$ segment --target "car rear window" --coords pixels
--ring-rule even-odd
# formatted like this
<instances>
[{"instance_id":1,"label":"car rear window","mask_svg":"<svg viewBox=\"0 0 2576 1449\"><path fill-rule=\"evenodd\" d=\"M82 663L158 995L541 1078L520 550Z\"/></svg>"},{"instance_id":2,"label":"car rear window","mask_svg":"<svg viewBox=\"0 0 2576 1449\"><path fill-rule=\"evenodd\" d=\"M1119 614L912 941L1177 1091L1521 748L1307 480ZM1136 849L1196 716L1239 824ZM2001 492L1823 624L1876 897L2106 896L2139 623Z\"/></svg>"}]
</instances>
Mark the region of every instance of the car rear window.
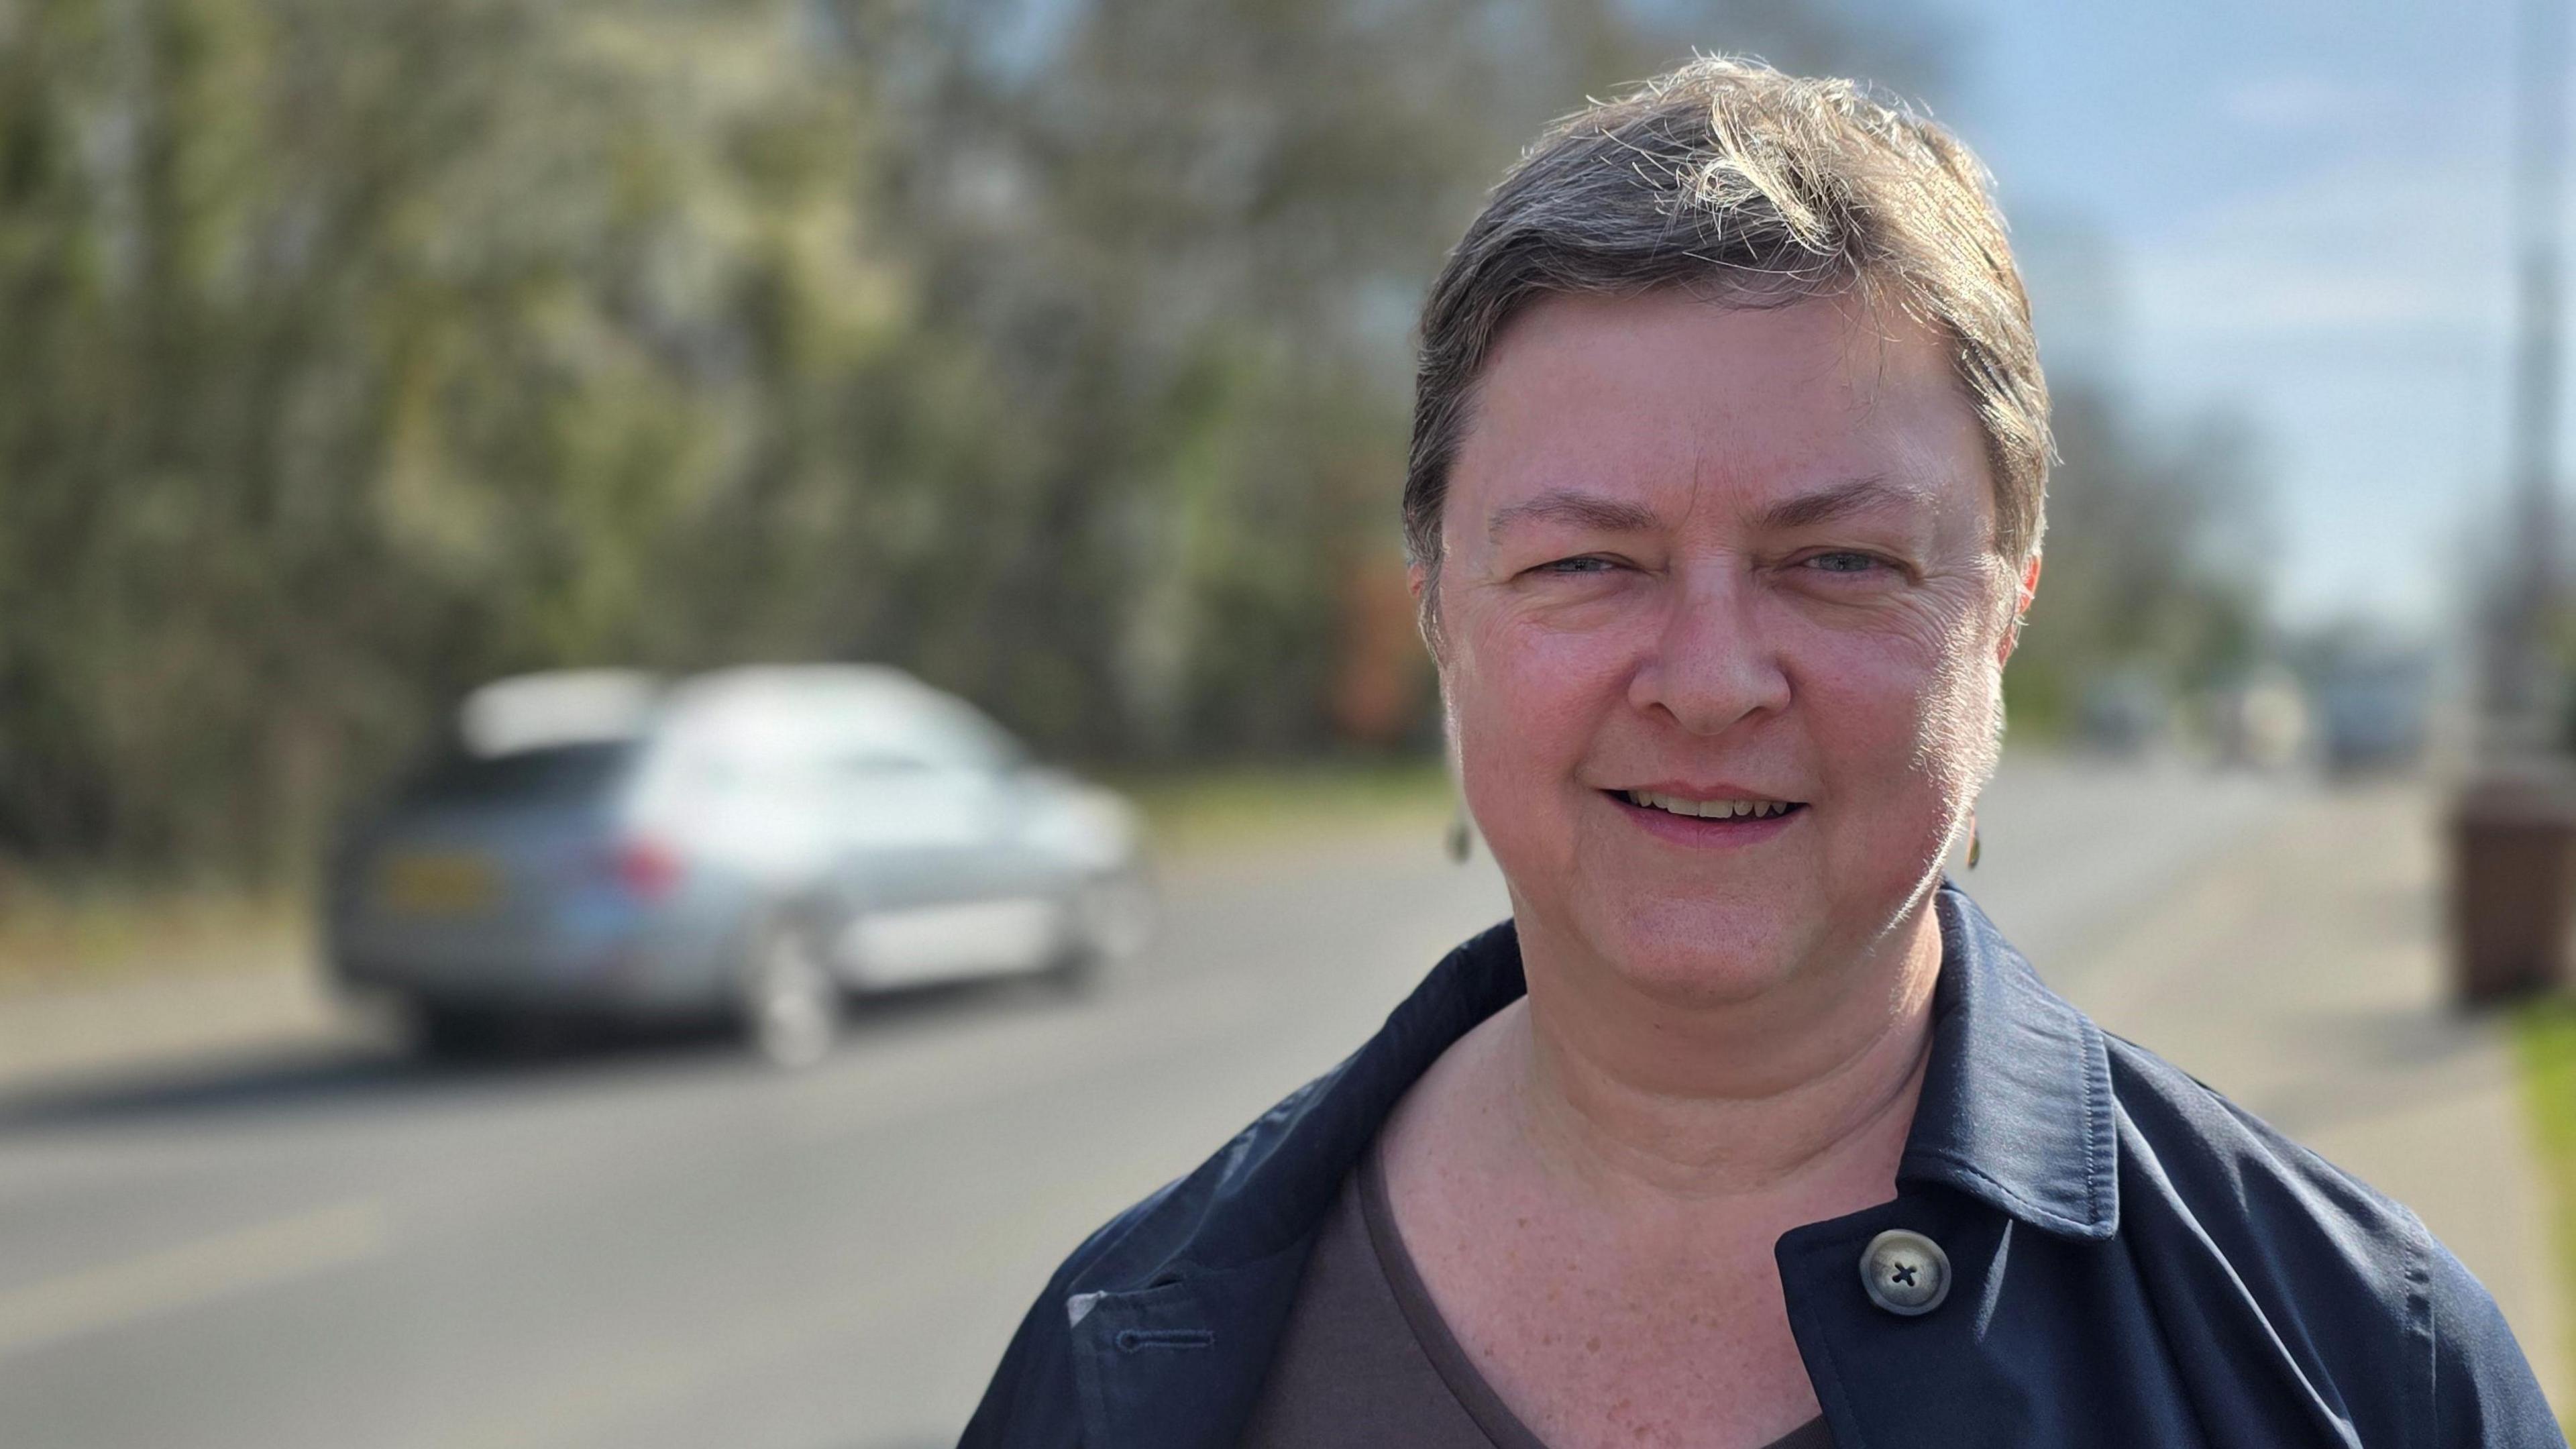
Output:
<instances>
[{"instance_id":1,"label":"car rear window","mask_svg":"<svg viewBox=\"0 0 2576 1449\"><path fill-rule=\"evenodd\" d=\"M443 757L415 778L403 794L408 802L423 804L530 802L571 803L601 798L622 781L641 748L633 741L552 746L487 757L459 753Z\"/></svg>"}]
</instances>

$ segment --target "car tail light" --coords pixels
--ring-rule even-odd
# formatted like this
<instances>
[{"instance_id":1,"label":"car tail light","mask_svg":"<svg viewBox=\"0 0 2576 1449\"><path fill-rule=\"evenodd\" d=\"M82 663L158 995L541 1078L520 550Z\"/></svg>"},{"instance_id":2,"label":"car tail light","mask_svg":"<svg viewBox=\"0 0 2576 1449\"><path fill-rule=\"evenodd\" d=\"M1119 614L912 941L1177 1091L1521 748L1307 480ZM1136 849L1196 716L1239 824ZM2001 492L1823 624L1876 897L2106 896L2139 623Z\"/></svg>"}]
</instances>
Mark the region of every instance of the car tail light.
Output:
<instances>
[{"instance_id":1,"label":"car tail light","mask_svg":"<svg viewBox=\"0 0 2576 1449\"><path fill-rule=\"evenodd\" d=\"M617 884L626 894L641 901L652 902L667 898L679 888L684 872L683 863L677 853L665 844L651 840L631 840L616 846L610 861L611 873Z\"/></svg>"}]
</instances>

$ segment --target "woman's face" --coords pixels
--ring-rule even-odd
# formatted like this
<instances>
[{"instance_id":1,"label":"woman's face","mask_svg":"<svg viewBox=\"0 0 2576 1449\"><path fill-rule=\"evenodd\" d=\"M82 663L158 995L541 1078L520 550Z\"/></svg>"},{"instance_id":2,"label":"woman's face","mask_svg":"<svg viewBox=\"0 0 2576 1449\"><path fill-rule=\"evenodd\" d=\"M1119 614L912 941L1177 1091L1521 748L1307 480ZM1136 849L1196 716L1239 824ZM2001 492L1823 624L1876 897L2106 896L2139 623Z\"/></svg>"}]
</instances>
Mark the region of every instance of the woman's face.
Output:
<instances>
[{"instance_id":1,"label":"woman's face","mask_svg":"<svg viewBox=\"0 0 2576 1449\"><path fill-rule=\"evenodd\" d=\"M1599 963L1658 998L1709 1004L1754 996L1812 962L1858 959L1921 902L1992 759L1999 673L2037 565L2018 581L1993 552L1993 491L1982 432L1932 333L1909 323L1881 326L1854 303L1825 300L1743 311L1663 293L1623 298L1551 297L1516 319L1491 357L1450 477L1437 593L1443 684L1469 805L1510 884L1525 940Z\"/></svg>"}]
</instances>

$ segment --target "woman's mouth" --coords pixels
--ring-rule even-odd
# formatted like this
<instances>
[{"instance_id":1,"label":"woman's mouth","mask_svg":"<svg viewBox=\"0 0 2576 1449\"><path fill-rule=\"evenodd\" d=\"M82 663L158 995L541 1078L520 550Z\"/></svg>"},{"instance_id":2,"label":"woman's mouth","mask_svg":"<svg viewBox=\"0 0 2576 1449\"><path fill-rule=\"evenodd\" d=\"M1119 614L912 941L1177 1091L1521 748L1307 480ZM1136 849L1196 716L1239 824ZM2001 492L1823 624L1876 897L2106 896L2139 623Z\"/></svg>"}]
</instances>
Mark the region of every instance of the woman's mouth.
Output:
<instances>
[{"instance_id":1,"label":"woman's mouth","mask_svg":"<svg viewBox=\"0 0 2576 1449\"><path fill-rule=\"evenodd\" d=\"M1676 816L1703 820L1766 819L1795 813L1805 808L1804 802L1756 798L1696 799L1680 795L1644 790L1606 791L1630 806Z\"/></svg>"},{"instance_id":2,"label":"woman's mouth","mask_svg":"<svg viewBox=\"0 0 2576 1449\"><path fill-rule=\"evenodd\" d=\"M1705 797L1654 790L1630 789L1601 792L1637 827L1668 846L1691 850L1752 848L1799 826L1808 802L1730 793Z\"/></svg>"}]
</instances>

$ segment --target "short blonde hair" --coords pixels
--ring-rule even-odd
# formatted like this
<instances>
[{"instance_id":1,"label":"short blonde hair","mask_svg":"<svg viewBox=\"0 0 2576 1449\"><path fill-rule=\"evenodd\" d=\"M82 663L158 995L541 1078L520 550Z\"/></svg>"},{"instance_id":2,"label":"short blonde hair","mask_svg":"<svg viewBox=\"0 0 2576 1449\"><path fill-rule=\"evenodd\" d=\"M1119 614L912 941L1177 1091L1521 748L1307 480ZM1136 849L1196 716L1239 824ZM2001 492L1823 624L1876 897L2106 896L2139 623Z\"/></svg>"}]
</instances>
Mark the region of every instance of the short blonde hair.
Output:
<instances>
[{"instance_id":1,"label":"short blonde hair","mask_svg":"<svg viewBox=\"0 0 2576 1449\"><path fill-rule=\"evenodd\" d=\"M1724 305L1776 306L1827 294L1856 293L1874 305L1892 302L1946 339L1960 383L1980 418L1994 475L1997 553L2017 567L2039 549L2051 448L2047 397L2027 301L1983 167L1960 141L1932 122L1847 80L1792 78L1756 60L1705 57L1553 125L1493 192L1435 279L1422 312L1413 433L1403 507L1408 556L1436 576L1447 477L1473 409L1475 384L1503 328L1532 302L1552 294L1630 294L1670 285Z\"/></svg>"}]
</instances>

